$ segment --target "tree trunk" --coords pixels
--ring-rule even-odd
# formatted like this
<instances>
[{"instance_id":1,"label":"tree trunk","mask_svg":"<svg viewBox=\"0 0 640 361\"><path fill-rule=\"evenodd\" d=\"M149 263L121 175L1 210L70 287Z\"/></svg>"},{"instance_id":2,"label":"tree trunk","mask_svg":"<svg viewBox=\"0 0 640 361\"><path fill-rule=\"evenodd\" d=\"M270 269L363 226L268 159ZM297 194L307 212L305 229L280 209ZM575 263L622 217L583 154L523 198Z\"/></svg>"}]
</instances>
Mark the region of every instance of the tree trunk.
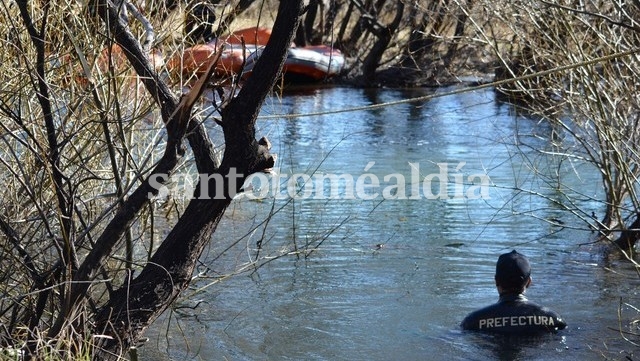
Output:
<instances>
[{"instance_id":1,"label":"tree trunk","mask_svg":"<svg viewBox=\"0 0 640 361\"><path fill-rule=\"evenodd\" d=\"M628 228L621 232L619 238L615 240L615 244L622 250L626 252L631 256L634 252L634 248L636 244L640 238L640 214L637 214L636 218L632 224Z\"/></svg>"},{"instance_id":2,"label":"tree trunk","mask_svg":"<svg viewBox=\"0 0 640 361\"><path fill-rule=\"evenodd\" d=\"M381 26L377 23L371 25L371 30L378 38L378 39L366 57L363 62L363 77L367 83L375 82L375 74L383 55L387 48L393 36L397 30L402 19L404 8L404 3L400 0L398 0L396 6L396 15L392 22L386 26Z\"/></svg>"},{"instance_id":3,"label":"tree trunk","mask_svg":"<svg viewBox=\"0 0 640 361\"><path fill-rule=\"evenodd\" d=\"M432 1L429 6L427 12L421 12L417 5L412 6L412 13L411 17L415 20L411 31L407 48L401 63L403 67L408 67L419 68L417 64L425 64L423 61L427 54L432 51L438 40L440 31L443 26L445 15L444 7L448 5L448 1Z\"/></svg>"},{"instance_id":4,"label":"tree trunk","mask_svg":"<svg viewBox=\"0 0 640 361\"><path fill-rule=\"evenodd\" d=\"M222 110L222 123L225 139L225 150L222 162L218 168L203 169L208 175L221 174L224 178L225 197L202 197L191 200L184 213L170 233L138 276L125 282L123 287L113 293L108 302L98 313L95 332L113 337L109 339L104 338L99 346L101 359L111 359L125 351L137 341L146 329L178 296L189 285L196 262L209 241L233 196L241 187L246 177L253 173L270 168L274 165L274 157L269 154L267 142L255 140L255 123L259 110L282 68L285 56L302 12L302 0L280 2L278 13L270 40L255 68L253 73L237 96ZM206 152L196 143L191 143L196 157ZM212 180L207 189L220 189ZM196 186L196 195L203 189L203 183Z\"/></svg>"},{"instance_id":5,"label":"tree trunk","mask_svg":"<svg viewBox=\"0 0 640 361\"><path fill-rule=\"evenodd\" d=\"M365 0L365 4L358 0L351 0L348 14L351 16L354 7L358 9L360 13L360 16L348 37L346 40L341 37L342 43L342 50L346 52L348 56L352 53L357 53L357 45L367 28L367 22L375 19L375 17L370 14L373 7L373 0ZM343 23L346 29L347 24Z\"/></svg>"},{"instance_id":6,"label":"tree trunk","mask_svg":"<svg viewBox=\"0 0 640 361\"><path fill-rule=\"evenodd\" d=\"M461 10L457 17L455 29L452 42L449 46L447 52L444 57L446 63L450 62L451 59L455 56L459 46L461 37L464 35L464 32L468 18L467 14L464 11L470 11L473 5L472 1L467 2L467 9Z\"/></svg>"}]
</instances>

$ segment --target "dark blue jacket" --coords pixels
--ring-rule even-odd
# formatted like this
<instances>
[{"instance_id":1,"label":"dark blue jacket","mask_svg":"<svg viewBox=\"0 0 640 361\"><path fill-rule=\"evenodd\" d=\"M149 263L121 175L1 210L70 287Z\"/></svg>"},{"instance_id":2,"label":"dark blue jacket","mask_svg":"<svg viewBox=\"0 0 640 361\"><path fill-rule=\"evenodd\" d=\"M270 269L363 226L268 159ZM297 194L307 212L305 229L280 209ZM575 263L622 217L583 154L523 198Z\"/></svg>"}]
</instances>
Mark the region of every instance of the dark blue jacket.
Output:
<instances>
[{"instance_id":1,"label":"dark blue jacket","mask_svg":"<svg viewBox=\"0 0 640 361\"><path fill-rule=\"evenodd\" d=\"M554 332L565 328L566 324L557 313L549 309L528 301L522 294L509 294L502 295L497 303L471 313L463 320L461 325L464 330L475 330L506 334L517 334L528 335L549 332Z\"/></svg>"}]
</instances>

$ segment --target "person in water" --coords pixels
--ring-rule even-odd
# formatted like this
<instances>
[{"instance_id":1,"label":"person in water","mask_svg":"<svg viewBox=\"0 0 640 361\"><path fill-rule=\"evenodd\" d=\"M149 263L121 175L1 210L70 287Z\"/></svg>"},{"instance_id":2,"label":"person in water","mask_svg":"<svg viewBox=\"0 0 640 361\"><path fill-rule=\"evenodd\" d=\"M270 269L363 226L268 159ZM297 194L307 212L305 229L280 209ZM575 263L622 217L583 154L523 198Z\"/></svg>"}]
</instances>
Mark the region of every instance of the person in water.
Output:
<instances>
[{"instance_id":1,"label":"person in water","mask_svg":"<svg viewBox=\"0 0 640 361\"><path fill-rule=\"evenodd\" d=\"M527 300L524 295L525 291L531 284L531 268L528 259L523 255L514 250L512 252L503 254L499 258L496 265L495 283L500 297L497 303L473 312L464 319L461 325L464 330L474 330L513 335L528 335L546 333L564 329L566 325L565 321L555 312L545 307L540 306Z\"/></svg>"}]
</instances>

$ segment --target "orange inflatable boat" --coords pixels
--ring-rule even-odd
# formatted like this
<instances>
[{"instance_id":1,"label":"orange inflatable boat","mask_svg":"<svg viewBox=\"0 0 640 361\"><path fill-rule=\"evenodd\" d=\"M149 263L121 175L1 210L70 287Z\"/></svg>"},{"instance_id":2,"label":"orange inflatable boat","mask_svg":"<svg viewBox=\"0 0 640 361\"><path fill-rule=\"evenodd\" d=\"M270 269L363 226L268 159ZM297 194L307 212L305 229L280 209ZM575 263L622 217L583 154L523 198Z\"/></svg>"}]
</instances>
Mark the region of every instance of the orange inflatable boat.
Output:
<instances>
[{"instance_id":1,"label":"orange inflatable boat","mask_svg":"<svg viewBox=\"0 0 640 361\"><path fill-rule=\"evenodd\" d=\"M172 58L167 65L170 70L181 69L182 74L189 75L194 74L201 77L214 59L217 52L221 51L220 58L215 66L215 76L221 77L239 74L246 59L261 46L266 45L271 34L271 30L253 27L236 31L223 38L219 38L205 44L198 44L188 48L181 54Z\"/></svg>"},{"instance_id":2,"label":"orange inflatable boat","mask_svg":"<svg viewBox=\"0 0 640 361\"><path fill-rule=\"evenodd\" d=\"M283 68L283 74L286 81L293 83L306 83L323 81L339 74L343 69L345 65L345 59L340 51L329 46L321 45L317 46L297 47L291 47L288 52ZM245 66L243 70L244 79L250 75L255 64L261 54L263 48L260 48L248 58Z\"/></svg>"},{"instance_id":3,"label":"orange inflatable boat","mask_svg":"<svg viewBox=\"0 0 640 361\"><path fill-rule=\"evenodd\" d=\"M209 43L195 45L189 48L185 49L183 53L171 59L168 64L169 69L181 69L182 74L201 76L215 59L217 52L221 52L219 61L215 66L215 76L219 77L232 76L241 74L245 78L251 73L254 65L271 36L271 30L254 27L235 31L226 37L216 39ZM318 82L332 77L338 74L344 69L345 59L340 51L329 46L319 45L320 46L290 47L284 64L283 73L286 79L296 82Z\"/></svg>"}]
</instances>

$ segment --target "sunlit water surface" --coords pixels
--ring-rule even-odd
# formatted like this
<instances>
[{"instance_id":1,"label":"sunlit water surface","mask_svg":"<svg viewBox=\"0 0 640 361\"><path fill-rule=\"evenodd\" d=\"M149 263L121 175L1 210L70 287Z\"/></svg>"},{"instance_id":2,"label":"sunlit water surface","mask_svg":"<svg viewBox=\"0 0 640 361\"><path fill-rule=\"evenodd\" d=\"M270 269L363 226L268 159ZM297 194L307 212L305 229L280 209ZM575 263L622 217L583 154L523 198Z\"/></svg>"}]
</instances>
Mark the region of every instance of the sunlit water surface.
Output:
<instances>
[{"instance_id":1,"label":"sunlit water surface","mask_svg":"<svg viewBox=\"0 0 640 361\"><path fill-rule=\"evenodd\" d=\"M616 330L634 331L630 321L638 315L628 304L640 306L638 277L626 262L606 260L590 245L591 235L577 218L566 210L562 193L580 193L579 209L601 213L601 205L588 199L600 196L599 180L591 168L540 152L555 149L547 140L553 131L547 123L516 114L511 106L495 101L492 90L469 92L374 109L284 119L277 114L300 114L364 106L430 95L434 90L372 90L329 88L282 95L268 99L258 123L258 136L268 135L278 156L279 199L270 195L259 201L241 197L234 201L202 259L199 273L213 277L245 264L257 255L256 243L261 242L260 256L273 256L308 245L316 250L307 257L290 255L277 258L253 272L244 273L209 286L216 279L204 277L192 286L207 288L179 302L178 309L166 313L147 333L149 340L141 349L142 359L165 360L579 360L623 359L635 349ZM517 248L532 261L534 285L527 291L528 298L558 311L570 325L564 332L534 340L508 340L460 331L459 323L468 312L498 300L492 278L497 255ZM379 178L381 185L367 188L372 200L348 199L347 185L338 186L338 199L295 199L285 197L290 174L352 175L356 179L367 172ZM424 188L413 200L412 176L420 179L443 172L437 163L446 163L448 181L444 197L436 176L430 192L439 199L426 199ZM397 179L382 180L388 174L403 174L407 199L383 199L382 189L398 184ZM479 175L489 176L488 198L478 199L480 179ZM562 186L546 177L560 173Z\"/></svg>"}]
</instances>

